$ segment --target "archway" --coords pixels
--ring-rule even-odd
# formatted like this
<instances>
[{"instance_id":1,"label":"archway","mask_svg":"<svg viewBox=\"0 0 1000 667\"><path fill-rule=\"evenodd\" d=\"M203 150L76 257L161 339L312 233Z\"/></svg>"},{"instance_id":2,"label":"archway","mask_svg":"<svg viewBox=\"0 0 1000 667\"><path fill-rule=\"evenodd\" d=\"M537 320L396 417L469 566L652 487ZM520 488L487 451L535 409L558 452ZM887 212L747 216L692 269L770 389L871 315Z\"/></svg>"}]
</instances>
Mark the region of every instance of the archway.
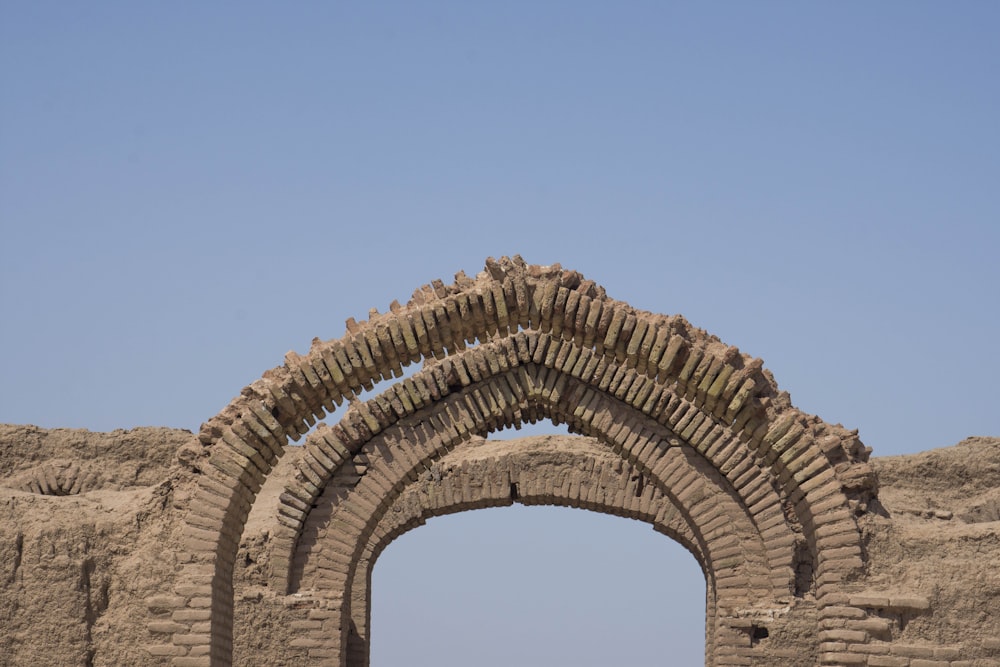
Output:
<instances>
[{"instance_id":1,"label":"archway","mask_svg":"<svg viewBox=\"0 0 1000 667\"><path fill-rule=\"evenodd\" d=\"M480 667L575 665L583 667L623 664L638 666L704 664L706 582L696 560L683 547L637 520L573 508L515 503L508 507L485 508L429 518L426 523L399 536L379 556L372 571L370 645L372 667L407 664L453 666L476 664Z\"/></svg>"},{"instance_id":2,"label":"archway","mask_svg":"<svg viewBox=\"0 0 1000 667\"><path fill-rule=\"evenodd\" d=\"M705 562L695 539L677 508L657 485L646 482L640 471L594 439L543 436L509 441L470 439L442 458L403 491L378 523L352 571L350 665L367 665L368 631L370 626L371 580L372 568L383 551L400 536L422 525L428 518L473 509L519 505L551 505L584 509L641 521L689 550L697 563ZM327 509L325 501L317 509L321 512ZM622 560L630 560L632 555L622 553ZM344 511L350 502L339 503Z\"/></svg>"},{"instance_id":3,"label":"archway","mask_svg":"<svg viewBox=\"0 0 1000 667\"><path fill-rule=\"evenodd\" d=\"M679 445L668 430L642 415L630 415L616 399L598 393L583 401L578 393L587 389L571 378L541 371L529 363L516 378L504 375L470 389L458 391L367 438L349 463L337 467L339 475L323 482L324 495L312 501L309 516L321 525L315 543L298 550L309 565L303 584L292 583L330 596L323 605L341 610L342 615L329 619L311 635L315 658L338 657L351 640L351 583L365 546L402 491L412 484L417 474L469 440L475 392L489 392L492 382L520 388L524 409L535 419L570 420L552 401L556 384L566 405L589 405L590 422L570 423L577 430L601 436L616 459L636 469L632 483L640 492L617 493L600 501L589 496L601 487L592 476L602 474L590 455L589 473L577 473L564 489L547 489L540 497L567 504L590 503L608 513L637 513L650 522L662 511L671 520L660 528L695 552L710 582L709 593L712 618L708 625L709 637L729 631L728 617L767 614L791 589L791 562L769 566L767 546L749 517L734 498L729 484L697 451ZM544 467L517 467L519 478L483 486L466 483L454 503L457 510L511 501L511 495L537 497L527 491L537 485ZM319 428L309 438L300 471L310 464L309 451L339 445L333 429ZM795 540L776 518L782 513L772 506L769 537L782 543ZM416 383L446 371L446 362L413 376ZM289 501L306 487L291 484L284 499ZM349 411L342 424L353 418ZM679 521L684 528L672 530Z\"/></svg>"},{"instance_id":4,"label":"archway","mask_svg":"<svg viewBox=\"0 0 1000 667\"><path fill-rule=\"evenodd\" d=\"M337 403L400 373L404 364L433 359L428 367L372 399L352 405L338 425L318 428L309 437L299 474L283 498L280 520L284 526L271 583L286 590L292 582L296 549L314 503L345 466L369 470L346 495L360 510L344 515L339 537L353 536L345 558L327 558L324 584L343 592L330 597L324 633L337 626L336 639L314 649L314 660L345 664L352 569L385 511L422 469L474 435L507 425L542 419L567 422L575 432L595 436L672 498L696 539L716 600L708 637L708 664L757 658L767 651L753 641L763 623L775 625L798 603L807 615L837 603L836 597L863 565L863 552L855 515L865 511L875 488L866 450L854 434L797 411L759 363L676 317L653 316L608 298L596 284L562 268L529 266L518 258L489 262L475 280L459 275L450 287L439 281L418 291L410 302L361 323L349 322L345 338L315 342L307 355L288 354L285 365L264 374L203 428L198 440L206 463L187 522L189 555L177 578L177 637L206 637L209 657L180 656L178 664L228 664L232 633L232 565L242 529L254 497L289 438L299 439ZM208 602L209 631L193 627ZM373 453L389 464L367 467Z\"/></svg>"}]
</instances>

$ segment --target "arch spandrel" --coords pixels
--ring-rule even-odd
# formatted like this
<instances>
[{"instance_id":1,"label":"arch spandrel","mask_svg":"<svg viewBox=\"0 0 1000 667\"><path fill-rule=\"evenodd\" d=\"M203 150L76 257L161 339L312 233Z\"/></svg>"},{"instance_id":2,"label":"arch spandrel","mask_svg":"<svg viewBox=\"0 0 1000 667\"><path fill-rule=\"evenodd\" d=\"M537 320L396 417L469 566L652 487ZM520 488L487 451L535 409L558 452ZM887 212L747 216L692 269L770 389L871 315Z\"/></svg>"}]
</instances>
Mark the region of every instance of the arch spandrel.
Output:
<instances>
[{"instance_id":1,"label":"arch spandrel","mask_svg":"<svg viewBox=\"0 0 1000 667\"><path fill-rule=\"evenodd\" d=\"M764 474L793 512L817 566L818 594L822 602L825 586L838 587L863 564L859 538L820 556L822 533L857 534L853 513L862 512L876 489L864 448L853 434L796 411L761 364L676 316L668 317L639 311L608 297L598 285L558 266L530 266L517 257L486 261L486 269L473 279L460 274L450 286L439 281L418 290L405 306L394 303L386 314L374 313L367 322L349 322L346 336L325 342L316 340L306 355L288 353L284 365L268 371L202 427L190 459L203 462L197 498L185 528L189 552L178 576L178 635L193 636L200 633L187 618L203 605L204 595L191 593L190 581L201 581L210 571L210 664L228 664L231 653L232 566L239 537L254 497L289 439L298 440L340 403L399 374L406 365L429 358L447 362L469 346L522 337L529 349L517 350L519 359L538 354L539 334L569 344L557 346L567 355L535 363L544 369L559 368L558 377L574 377L569 360L584 355L607 384L579 391L582 400L601 392L620 397L634 409L641 403L656 422L669 412L677 437L690 446L722 447L716 454L729 460L737 451L745 469L720 470L723 477ZM360 432L382 429L393 403L365 405L347 426ZM759 526L762 536L780 529L781 519ZM529 422L546 404L535 401L526 407ZM578 420L587 406L582 403L563 417ZM308 474L303 484L314 494L322 489ZM744 499L749 509L762 500L752 494ZM723 440L717 430L728 430L734 437ZM614 363L618 369L609 376L605 369ZM430 388L432 403L442 399ZM191 654L178 659L199 662ZM768 495L760 485L754 493Z\"/></svg>"}]
</instances>

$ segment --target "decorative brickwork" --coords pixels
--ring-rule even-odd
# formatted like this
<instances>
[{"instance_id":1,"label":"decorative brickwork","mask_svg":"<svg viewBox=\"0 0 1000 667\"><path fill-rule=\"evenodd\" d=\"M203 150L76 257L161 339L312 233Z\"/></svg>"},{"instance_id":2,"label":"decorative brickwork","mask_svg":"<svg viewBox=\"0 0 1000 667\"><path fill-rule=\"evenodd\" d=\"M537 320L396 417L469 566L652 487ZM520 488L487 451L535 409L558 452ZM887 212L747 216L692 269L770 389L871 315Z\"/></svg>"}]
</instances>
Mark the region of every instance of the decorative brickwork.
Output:
<instances>
[{"instance_id":1,"label":"decorative brickwork","mask_svg":"<svg viewBox=\"0 0 1000 667\"><path fill-rule=\"evenodd\" d=\"M174 659L175 664L225 664L232 652L232 564L251 505L289 438L296 441L345 398L354 401L337 425L319 427L308 436L297 474L282 497L271 584L288 591L310 576L328 598L323 607L334 610L310 656L320 663L347 664L353 574L387 509L437 461L473 436L542 419L568 423L572 431L595 437L649 483L647 506L655 493L685 520L677 535L688 535L709 582L708 664L741 664L751 656L765 618L806 597L822 614L864 569L862 542L856 519L875 495L875 483L865 447L850 433L795 410L758 362L677 318L647 314L607 297L603 290L577 273L506 258L489 262L474 280L460 274L449 287L439 281L416 292L410 302L360 323L350 321L343 339L315 342L307 355L288 354L285 365L269 371L202 428L199 438L210 463L187 521L187 552L178 579L175 637L190 637L191 652ZM337 503L314 546L301 542L313 506L332 483ZM425 368L364 402L353 399L379 382L402 376L403 366L426 360ZM185 617L207 606L211 611L211 626L199 634ZM341 547L307 551L333 538ZM209 656L193 655L200 645L209 645ZM613 503L606 511L627 511Z\"/></svg>"}]
</instances>

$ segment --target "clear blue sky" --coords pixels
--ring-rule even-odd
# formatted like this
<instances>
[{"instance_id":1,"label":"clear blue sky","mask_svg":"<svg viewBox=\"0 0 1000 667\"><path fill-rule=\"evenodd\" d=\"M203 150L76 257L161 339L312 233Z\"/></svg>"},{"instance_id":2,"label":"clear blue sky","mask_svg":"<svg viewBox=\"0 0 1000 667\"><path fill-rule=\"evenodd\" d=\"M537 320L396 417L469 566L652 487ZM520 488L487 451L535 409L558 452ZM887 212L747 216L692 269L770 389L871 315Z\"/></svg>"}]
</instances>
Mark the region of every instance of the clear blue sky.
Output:
<instances>
[{"instance_id":1,"label":"clear blue sky","mask_svg":"<svg viewBox=\"0 0 1000 667\"><path fill-rule=\"evenodd\" d=\"M361 318L433 279L480 271L485 257L519 253L532 263L561 263L605 285L610 295L647 310L678 314L761 359L800 408L853 429L881 456L918 451L1000 431L997 397L1000 283L1000 7L995 3L589 3L19 3L1 0L0 22L0 421L105 430L146 424L195 429L291 348L304 353L313 337L339 337L347 317ZM440 519L400 539L385 554L374 583L397 581L384 604L406 609L410 588L446 545L537 544L539 562L569 544L580 561L559 557L586 599L613 587L638 596L652 570L684 605L701 595L693 561L672 544L654 556L649 527L568 510L500 510ZM462 616L500 626L517 615L534 628L564 625L564 664L610 664L628 630L607 618L606 654L591 645L600 633L575 621L574 587L544 589L529 591ZM553 664L541 642L557 635L520 629L496 633L463 656L439 634L433 665L508 664L496 647L522 646L521 664ZM461 568L453 562L404 623L421 622L475 642L459 618L440 619L435 604L464 593L447 588ZM697 664L703 629L698 612L664 659L662 637L630 664ZM421 664L389 652L404 631L376 599L375 644L380 665ZM496 548L458 558L487 586L514 562ZM591 560L610 542L628 567L610 571ZM632 605L641 614L663 614L662 635L676 627L652 597Z\"/></svg>"}]
</instances>

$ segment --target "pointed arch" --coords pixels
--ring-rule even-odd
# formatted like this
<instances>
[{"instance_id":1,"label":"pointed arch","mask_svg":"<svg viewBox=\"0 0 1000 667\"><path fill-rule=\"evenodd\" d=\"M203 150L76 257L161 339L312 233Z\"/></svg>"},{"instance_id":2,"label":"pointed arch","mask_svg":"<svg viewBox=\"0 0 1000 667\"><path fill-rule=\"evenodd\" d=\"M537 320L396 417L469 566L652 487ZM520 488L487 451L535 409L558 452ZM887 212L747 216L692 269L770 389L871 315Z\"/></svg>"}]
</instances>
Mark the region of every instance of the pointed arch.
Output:
<instances>
[{"instance_id":1,"label":"pointed arch","mask_svg":"<svg viewBox=\"0 0 1000 667\"><path fill-rule=\"evenodd\" d=\"M513 340L517 373L526 372L529 362L539 369L541 384L561 391L559 381L576 387L578 404L550 414L584 423L588 401L604 393L631 406L630 413L669 428L681 442L715 463L722 479L737 474L736 490L742 489L744 476L767 479L756 487L760 495L739 496L754 518L759 503L773 503L768 487L780 498L782 517L758 526L764 541L785 530L800 531L816 565L816 594L822 606L825 594L848 581L863 564L863 552L854 514L864 511L876 488L866 449L854 434L797 411L759 363L682 320L643 312L607 297L603 289L579 274L553 266L529 266L517 257L487 261L485 270L473 279L459 273L451 286L439 281L418 290L405 306L394 303L386 314L373 313L367 322L349 321L347 335L330 341L315 340L307 355L287 354L284 365L268 371L201 428L192 458L204 461L197 491L185 521L186 549L172 602L178 637L205 638L210 648L203 664L229 664L232 647L232 573L235 554L250 505L289 439L298 440L337 405L382 381L401 375L403 366L425 360L449 361L458 378L471 366L453 361L470 345L491 346L502 340ZM402 415L393 403L367 402L350 411L335 436L349 449L406 416L406 395L396 393ZM427 387L423 405L448 399L450 387ZM469 412L474 427L500 418L478 407ZM303 467L301 484L314 499L323 490ZM795 544L776 544L771 561L785 560ZM536 401L527 410L551 409L559 403ZM626 432L621 442L644 437L639 433ZM200 662L192 653L177 660ZM210 628L203 631L206 609ZM576 371L581 356L588 360Z\"/></svg>"},{"instance_id":2,"label":"pointed arch","mask_svg":"<svg viewBox=\"0 0 1000 667\"><path fill-rule=\"evenodd\" d=\"M598 441L583 436L571 438L539 436L511 441L490 441L473 438L457 447L402 492L379 522L359 559L353 564L347 665L369 665L371 612L371 571L383 551L398 537L424 524L428 518L474 509L514 505L553 505L577 508L634 519L643 522L682 545L700 565L705 561L681 513L655 485L644 483L641 473ZM714 615L712 599L708 596L707 617Z\"/></svg>"},{"instance_id":3,"label":"pointed arch","mask_svg":"<svg viewBox=\"0 0 1000 667\"><path fill-rule=\"evenodd\" d=\"M349 596L355 564L362 558L362 549L397 497L420 473L475 433L478 424L489 430L505 424L491 421L483 413L490 397L500 397L506 388L512 404L494 403L491 413L499 420L506 413L515 419L567 421L573 429L600 438L619 459L633 465L650 482L645 491L660 493L670 507L678 510L693 538L709 581L709 596L720 613L708 620L713 634L730 616L754 613L755 601L762 601L766 610L791 597L791 562L769 567L766 542L737 500L738 494L719 472L669 431L612 396L593 391L575 379L530 363L491 378L456 388L436 402L373 434L369 430L354 455L365 471L359 476L348 473L348 487L335 489L336 509L310 499L324 522L317 543L328 548L308 554L311 567L303 586L331 594L343 614L329 620L315 636L317 656L341 656L348 643ZM306 446L346 451L332 427L314 430ZM415 383L431 381L445 387L450 372L445 361L412 377ZM770 516L771 538L790 545L794 537L782 523L780 507L772 506ZM466 354L468 358L490 353L480 346ZM299 469L310 469L308 450ZM564 412L576 406L579 416ZM328 489L328 481L312 480ZM341 423L353 421L349 413Z\"/></svg>"}]
</instances>

